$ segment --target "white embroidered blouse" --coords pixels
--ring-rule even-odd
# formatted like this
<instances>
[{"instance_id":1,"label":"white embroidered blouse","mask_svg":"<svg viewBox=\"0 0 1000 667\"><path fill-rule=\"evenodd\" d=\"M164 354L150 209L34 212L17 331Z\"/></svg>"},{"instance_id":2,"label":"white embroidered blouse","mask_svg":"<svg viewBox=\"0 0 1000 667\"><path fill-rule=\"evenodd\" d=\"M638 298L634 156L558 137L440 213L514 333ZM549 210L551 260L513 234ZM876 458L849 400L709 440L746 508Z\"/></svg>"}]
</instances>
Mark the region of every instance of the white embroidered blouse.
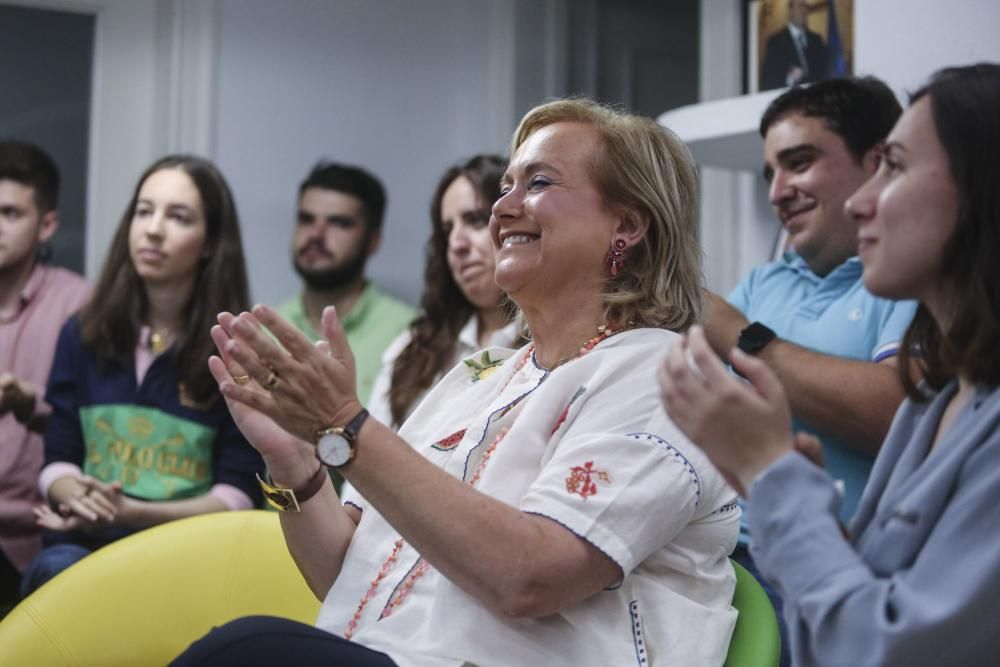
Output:
<instances>
[{"instance_id":1,"label":"white embroidered blouse","mask_svg":"<svg viewBox=\"0 0 1000 667\"><path fill-rule=\"evenodd\" d=\"M495 613L430 567L390 615L380 618L395 590L417 564L420 556L407 543L364 608L353 640L389 655L402 667L452 666L619 665L722 665L737 615L730 606L736 578L727 557L737 541L739 514L734 494L700 451L686 440L662 410L655 367L678 335L663 330L639 328L603 340L591 352L550 371L538 366L526 347L516 352L492 350L490 358L509 357L496 371L480 372L462 362L449 372L401 427L399 434L432 462L456 476L469 481L501 429L509 429L482 470L476 489L527 512L545 516L597 547L620 566L625 576L619 584L546 618L512 620ZM342 636L399 535L372 506L350 488L343 501L361 507L363 514L339 576L326 598L316 625ZM447 521L451 508L441 507L441 521Z\"/></svg>"}]
</instances>

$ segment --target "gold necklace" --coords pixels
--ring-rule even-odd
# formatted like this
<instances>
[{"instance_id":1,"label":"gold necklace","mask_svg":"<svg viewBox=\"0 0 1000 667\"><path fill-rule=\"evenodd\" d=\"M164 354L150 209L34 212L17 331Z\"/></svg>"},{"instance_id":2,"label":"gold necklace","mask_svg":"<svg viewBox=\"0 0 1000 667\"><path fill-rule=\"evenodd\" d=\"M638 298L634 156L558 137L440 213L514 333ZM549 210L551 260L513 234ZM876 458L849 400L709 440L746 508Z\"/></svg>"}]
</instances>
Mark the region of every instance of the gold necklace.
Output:
<instances>
[{"instance_id":1,"label":"gold necklace","mask_svg":"<svg viewBox=\"0 0 1000 667\"><path fill-rule=\"evenodd\" d=\"M151 328L148 342L148 346L152 353L158 355L165 351L169 346L172 340L172 335L170 331L166 329L155 330Z\"/></svg>"}]
</instances>

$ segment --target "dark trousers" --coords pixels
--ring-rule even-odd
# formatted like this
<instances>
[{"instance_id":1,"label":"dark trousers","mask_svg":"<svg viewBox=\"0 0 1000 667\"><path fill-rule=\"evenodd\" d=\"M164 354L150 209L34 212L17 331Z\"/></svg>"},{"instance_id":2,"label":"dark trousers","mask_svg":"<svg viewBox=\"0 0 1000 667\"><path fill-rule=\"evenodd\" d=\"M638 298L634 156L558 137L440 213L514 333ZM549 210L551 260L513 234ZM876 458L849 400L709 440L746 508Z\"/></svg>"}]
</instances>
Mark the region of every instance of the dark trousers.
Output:
<instances>
[{"instance_id":1,"label":"dark trousers","mask_svg":"<svg viewBox=\"0 0 1000 667\"><path fill-rule=\"evenodd\" d=\"M16 606L20 600L20 588L22 577L21 573L17 569L8 559L2 550L0 550L0 620Z\"/></svg>"},{"instance_id":2,"label":"dark trousers","mask_svg":"<svg viewBox=\"0 0 1000 667\"><path fill-rule=\"evenodd\" d=\"M25 599L38 588L63 571L92 553L90 549L76 544L64 543L45 547L31 563L24 575L21 587L21 594Z\"/></svg>"},{"instance_id":3,"label":"dark trousers","mask_svg":"<svg viewBox=\"0 0 1000 667\"><path fill-rule=\"evenodd\" d=\"M210 665L214 667L274 666L291 667L323 665L327 667L396 667L396 663L386 655L309 625L286 619L266 616L251 616L241 618L214 629L201 639L195 642L170 664L174 667L191 667Z\"/></svg>"},{"instance_id":4,"label":"dark trousers","mask_svg":"<svg viewBox=\"0 0 1000 667\"><path fill-rule=\"evenodd\" d=\"M783 615L783 602L781 598L759 571L745 544L738 544L731 557L742 566L759 582L766 593L774 609L777 619L781 643L779 667L790 667L791 661L787 638L788 634Z\"/></svg>"}]
</instances>

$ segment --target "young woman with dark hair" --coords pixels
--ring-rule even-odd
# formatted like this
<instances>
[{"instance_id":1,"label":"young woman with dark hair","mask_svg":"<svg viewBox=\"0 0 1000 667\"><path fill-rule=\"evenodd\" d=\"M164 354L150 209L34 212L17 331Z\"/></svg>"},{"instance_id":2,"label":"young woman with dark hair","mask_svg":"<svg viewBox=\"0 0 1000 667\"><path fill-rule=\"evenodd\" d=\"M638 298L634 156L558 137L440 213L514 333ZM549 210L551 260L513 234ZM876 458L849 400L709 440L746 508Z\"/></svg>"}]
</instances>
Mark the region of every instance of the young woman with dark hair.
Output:
<instances>
[{"instance_id":1,"label":"young woman with dark hair","mask_svg":"<svg viewBox=\"0 0 1000 667\"><path fill-rule=\"evenodd\" d=\"M665 405L670 415L748 501L748 515L755 542L751 549L759 568L784 598L794 664L880 666L953 664L968 667L1000 664L1000 643L981 623L1000 614L1000 553L995 544L996 525L1000 525L1000 299L1000 193L1000 64L943 69L912 97L912 104L889 134L879 171L848 200L847 211L859 221L858 243L865 285L874 295L895 299L918 299L921 305L901 347L901 370L912 357L924 370L919 386L904 372L902 377L911 397L898 410L846 535L835 517L839 499L834 481L823 471L815 438L792 434L787 400L781 384L760 360L733 349L732 365L751 382L747 385L727 373L698 330L669 352L661 373Z\"/></svg>"},{"instance_id":2,"label":"young woman with dark hair","mask_svg":"<svg viewBox=\"0 0 1000 667\"><path fill-rule=\"evenodd\" d=\"M209 333L215 313L221 309L244 307L249 304L245 266L236 211L231 192L215 165L191 156L168 156L156 162L142 175L113 240L92 300L61 332L45 398L53 408L45 438L45 463L38 485L49 504L36 509L39 524L46 529L45 547L24 576L25 594L95 549L140 528L195 514L253 507L260 495L254 477L261 460L234 425L206 364L213 346Z\"/></svg>"},{"instance_id":3,"label":"young woman with dark hair","mask_svg":"<svg viewBox=\"0 0 1000 667\"><path fill-rule=\"evenodd\" d=\"M449 168L439 181L431 205L431 234L426 250L425 287L421 302L421 314L402 335L388 347L383 358L383 368L376 380L369 404L369 411L383 422L398 427L412 411L431 387L452 367L475 352L490 347L518 348L523 342L512 319L513 309L505 306L503 294L494 281L495 259L488 228L491 207L499 197L499 190L506 163L498 156L478 155L463 163ZM466 362L479 365L485 372L496 361L487 354Z\"/></svg>"}]
</instances>

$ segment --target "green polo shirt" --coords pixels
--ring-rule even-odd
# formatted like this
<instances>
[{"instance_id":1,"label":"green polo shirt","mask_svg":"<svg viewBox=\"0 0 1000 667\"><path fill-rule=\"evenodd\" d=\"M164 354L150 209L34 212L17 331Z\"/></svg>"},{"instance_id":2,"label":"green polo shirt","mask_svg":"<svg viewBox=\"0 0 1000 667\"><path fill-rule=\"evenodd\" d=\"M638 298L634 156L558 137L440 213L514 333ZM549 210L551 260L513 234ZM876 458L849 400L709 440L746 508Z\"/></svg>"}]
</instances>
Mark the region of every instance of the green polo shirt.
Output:
<instances>
[{"instance_id":1,"label":"green polo shirt","mask_svg":"<svg viewBox=\"0 0 1000 667\"><path fill-rule=\"evenodd\" d=\"M366 404L370 395L374 381L381 367L383 353L388 346L414 319L416 312L413 308L388 295L369 283L353 307L346 315L342 314L341 322L355 358L358 397L362 404ZM313 341L322 339L322 335L313 328L306 313L301 294L278 307L279 314L289 321Z\"/></svg>"}]
</instances>

